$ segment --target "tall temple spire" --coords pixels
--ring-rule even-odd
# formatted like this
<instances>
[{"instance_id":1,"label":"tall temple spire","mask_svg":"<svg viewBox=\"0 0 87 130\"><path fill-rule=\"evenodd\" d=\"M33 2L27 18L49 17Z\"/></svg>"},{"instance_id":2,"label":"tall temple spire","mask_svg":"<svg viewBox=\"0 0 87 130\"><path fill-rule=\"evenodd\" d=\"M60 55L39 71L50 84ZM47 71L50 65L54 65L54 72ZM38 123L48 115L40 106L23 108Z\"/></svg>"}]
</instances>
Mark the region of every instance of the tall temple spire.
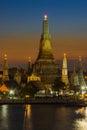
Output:
<instances>
[{"instance_id":1,"label":"tall temple spire","mask_svg":"<svg viewBox=\"0 0 87 130\"><path fill-rule=\"evenodd\" d=\"M6 55L5 53L4 58L3 71L3 80L9 80L8 71L8 64L7 53Z\"/></svg>"},{"instance_id":2,"label":"tall temple spire","mask_svg":"<svg viewBox=\"0 0 87 130\"><path fill-rule=\"evenodd\" d=\"M46 85L46 88L50 88L47 86L52 86L53 83L58 74L58 66L56 62L55 61L54 56L53 58L52 48L51 37L49 31L48 17L47 14L45 14L43 20L42 32L40 42L39 51L38 56L35 63L35 67L34 65L36 73L41 77L41 81Z\"/></svg>"},{"instance_id":3,"label":"tall temple spire","mask_svg":"<svg viewBox=\"0 0 87 130\"><path fill-rule=\"evenodd\" d=\"M63 64L63 68L66 69L67 69L67 60L66 53L64 53Z\"/></svg>"},{"instance_id":4,"label":"tall temple spire","mask_svg":"<svg viewBox=\"0 0 87 130\"><path fill-rule=\"evenodd\" d=\"M40 43L39 53L37 59L38 60L44 60L45 58L45 60L50 58L53 59L55 59L53 57L52 48L51 37L49 31L48 17L46 14L44 15L43 24L42 33Z\"/></svg>"},{"instance_id":5,"label":"tall temple spire","mask_svg":"<svg viewBox=\"0 0 87 130\"><path fill-rule=\"evenodd\" d=\"M45 38L49 38L50 37L49 32L48 17L47 14L44 14L43 26L43 30L42 37Z\"/></svg>"},{"instance_id":6,"label":"tall temple spire","mask_svg":"<svg viewBox=\"0 0 87 130\"><path fill-rule=\"evenodd\" d=\"M68 74L67 61L66 54L64 53L63 63L62 70L62 82L66 83L65 84L65 85L69 85Z\"/></svg>"}]
</instances>

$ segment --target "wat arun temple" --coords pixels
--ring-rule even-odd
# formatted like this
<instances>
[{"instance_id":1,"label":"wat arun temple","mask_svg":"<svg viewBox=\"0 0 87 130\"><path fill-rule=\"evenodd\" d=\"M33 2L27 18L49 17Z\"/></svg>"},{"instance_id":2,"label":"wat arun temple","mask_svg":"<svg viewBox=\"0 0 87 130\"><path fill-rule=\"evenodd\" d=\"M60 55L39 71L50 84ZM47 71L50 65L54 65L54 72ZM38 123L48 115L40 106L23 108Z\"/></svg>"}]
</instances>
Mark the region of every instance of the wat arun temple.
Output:
<instances>
[{"instance_id":1,"label":"wat arun temple","mask_svg":"<svg viewBox=\"0 0 87 130\"><path fill-rule=\"evenodd\" d=\"M84 88L86 91L86 83L84 77L82 63L81 57L80 56L80 61L78 58L79 63L78 61L78 72L77 76L78 78L74 77L77 75L72 76L73 74L73 73L69 76L67 61L67 57L65 53L64 52L64 57L62 63L62 68L59 68L58 64L55 59L53 55L52 49L52 45L51 36L49 30L48 17L46 14L44 15L43 24L41 38L40 40L39 51L38 55L34 64L34 68L36 75L38 75L41 79L41 81L47 89L52 88L52 87L54 83L56 78L60 77L61 81L65 84L66 88L68 88L73 85L74 86L80 86L80 88ZM59 75L58 70L62 70L61 71Z\"/></svg>"},{"instance_id":2,"label":"wat arun temple","mask_svg":"<svg viewBox=\"0 0 87 130\"><path fill-rule=\"evenodd\" d=\"M87 85L86 85L87 80L85 80L86 75L84 76L82 61L82 59L80 55L78 59L77 69L75 65L74 64L74 68L73 72L70 72L68 66L67 60L67 56L65 52L64 55L62 62L61 69L58 65L58 63L54 57L52 49L52 42L50 33L49 28L48 20L48 16L45 14L43 19L42 32L40 40L39 51L37 55L37 57L34 63L32 65L31 60L29 56L28 65L28 69L23 71L24 70L18 70L18 68L9 69L8 66L8 61L7 54L4 55L3 68L4 69L0 70L0 91L5 91L6 86L8 87L6 88L10 88L14 86L14 88L21 86L21 88L27 88L26 86L30 83L32 82L33 84L34 85L30 84L31 87L31 85L37 88L38 86L40 87L39 89L49 90L51 91L56 80L60 79L63 84L64 82L64 86L67 91L70 90L77 90L79 87L81 93L82 92L87 92ZM9 91L8 89L6 90Z\"/></svg>"},{"instance_id":3,"label":"wat arun temple","mask_svg":"<svg viewBox=\"0 0 87 130\"><path fill-rule=\"evenodd\" d=\"M35 70L36 74L40 76L41 78L42 83L46 86L44 87L48 87L52 86L53 83L56 78L57 78L58 74L58 65L55 60L52 52L52 47L51 36L49 30L48 18L46 14L45 13L43 23L43 27L40 41L39 52L37 58L35 62Z\"/></svg>"}]
</instances>

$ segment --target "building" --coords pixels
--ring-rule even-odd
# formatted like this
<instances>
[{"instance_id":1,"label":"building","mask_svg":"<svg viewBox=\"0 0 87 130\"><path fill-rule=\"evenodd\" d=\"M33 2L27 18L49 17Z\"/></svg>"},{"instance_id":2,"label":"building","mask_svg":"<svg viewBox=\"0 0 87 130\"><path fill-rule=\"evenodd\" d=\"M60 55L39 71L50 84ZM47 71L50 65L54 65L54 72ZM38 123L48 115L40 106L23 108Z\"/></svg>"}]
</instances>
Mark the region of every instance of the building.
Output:
<instances>
[{"instance_id":1,"label":"building","mask_svg":"<svg viewBox=\"0 0 87 130\"><path fill-rule=\"evenodd\" d=\"M82 60L81 56L79 56L79 60L78 73L79 80L79 84L82 90L83 89L85 92L86 88L86 83L84 77L83 71Z\"/></svg>"},{"instance_id":2,"label":"building","mask_svg":"<svg viewBox=\"0 0 87 130\"><path fill-rule=\"evenodd\" d=\"M21 83L21 74L17 69L17 71L14 76L14 80L19 84Z\"/></svg>"},{"instance_id":3,"label":"building","mask_svg":"<svg viewBox=\"0 0 87 130\"><path fill-rule=\"evenodd\" d=\"M46 14L44 15L43 24L43 28L40 42L39 51L37 58L35 62L35 70L38 76L39 75L41 77L41 81L48 90L52 85L54 82L54 81L58 75L58 66L56 62L55 61L52 51L52 47L51 36L49 32L48 16Z\"/></svg>"},{"instance_id":4,"label":"building","mask_svg":"<svg viewBox=\"0 0 87 130\"><path fill-rule=\"evenodd\" d=\"M71 75L71 87L76 87L74 86L79 87L79 92L81 93L85 93L87 90L86 84L84 76L83 71L82 59L81 56L79 56L78 69L77 73L74 65L74 70L72 74Z\"/></svg>"},{"instance_id":5,"label":"building","mask_svg":"<svg viewBox=\"0 0 87 130\"><path fill-rule=\"evenodd\" d=\"M30 75L31 75L32 71L32 66L31 61L31 57L28 57L28 61L27 70L27 74Z\"/></svg>"},{"instance_id":6,"label":"building","mask_svg":"<svg viewBox=\"0 0 87 130\"><path fill-rule=\"evenodd\" d=\"M27 77L27 83L31 81L41 81L41 80L40 76L37 76L35 72L34 67L33 70L32 74Z\"/></svg>"},{"instance_id":7,"label":"building","mask_svg":"<svg viewBox=\"0 0 87 130\"><path fill-rule=\"evenodd\" d=\"M74 64L74 69L72 74L71 75L71 86L79 86L79 79L77 71L76 73L76 68Z\"/></svg>"},{"instance_id":8,"label":"building","mask_svg":"<svg viewBox=\"0 0 87 130\"><path fill-rule=\"evenodd\" d=\"M64 82L67 87L69 84L68 73L67 60L66 54L64 53L63 63L62 68L62 82Z\"/></svg>"},{"instance_id":9,"label":"building","mask_svg":"<svg viewBox=\"0 0 87 130\"><path fill-rule=\"evenodd\" d=\"M3 81L9 80L8 69L8 64L7 53L6 55L5 53L4 58L3 71Z\"/></svg>"}]
</instances>

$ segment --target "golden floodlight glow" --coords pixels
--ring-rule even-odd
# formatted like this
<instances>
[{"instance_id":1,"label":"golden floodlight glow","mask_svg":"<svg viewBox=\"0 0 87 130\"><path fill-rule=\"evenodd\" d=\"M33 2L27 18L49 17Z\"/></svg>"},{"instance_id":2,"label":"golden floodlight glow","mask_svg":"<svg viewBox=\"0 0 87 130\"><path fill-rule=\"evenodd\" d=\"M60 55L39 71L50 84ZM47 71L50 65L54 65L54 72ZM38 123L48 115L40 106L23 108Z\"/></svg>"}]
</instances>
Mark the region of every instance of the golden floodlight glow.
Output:
<instances>
[{"instance_id":1,"label":"golden floodlight glow","mask_svg":"<svg viewBox=\"0 0 87 130\"><path fill-rule=\"evenodd\" d=\"M4 54L4 59L7 60L7 54Z\"/></svg>"},{"instance_id":2,"label":"golden floodlight glow","mask_svg":"<svg viewBox=\"0 0 87 130\"><path fill-rule=\"evenodd\" d=\"M79 61L81 61L81 56L79 56Z\"/></svg>"},{"instance_id":3,"label":"golden floodlight glow","mask_svg":"<svg viewBox=\"0 0 87 130\"><path fill-rule=\"evenodd\" d=\"M31 62L31 57L28 57L28 61Z\"/></svg>"},{"instance_id":4,"label":"golden floodlight glow","mask_svg":"<svg viewBox=\"0 0 87 130\"><path fill-rule=\"evenodd\" d=\"M44 14L44 20L47 20L47 14Z\"/></svg>"},{"instance_id":5,"label":"golden floodlight glow","mask_svg":"<svg viewBox=\"0 0 87 130\"><path fill-rule=\"evenodd\" d=\"M66 53L64 53L64 58L66 55Z\"/></svg>"}]
</instances>

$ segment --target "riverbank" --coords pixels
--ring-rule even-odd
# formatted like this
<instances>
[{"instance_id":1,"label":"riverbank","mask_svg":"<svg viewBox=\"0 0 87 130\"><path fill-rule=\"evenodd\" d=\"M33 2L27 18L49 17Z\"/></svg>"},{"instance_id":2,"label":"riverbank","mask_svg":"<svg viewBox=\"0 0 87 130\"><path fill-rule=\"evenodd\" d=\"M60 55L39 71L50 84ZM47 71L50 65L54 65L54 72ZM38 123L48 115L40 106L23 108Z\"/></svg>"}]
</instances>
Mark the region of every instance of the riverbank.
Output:
<instances>
[{"instance_id":1,"label":"riverbank","mask_svg":"<svg viewBox=\"0 0 87 130\"><path fill-rule=\"evenodd\" d=\"M82 100L72 99L74 100L70 99L66 99L52 98L31 98L29 99L19 99L21 100L15 99L6 99L0 100L0 105L3 104L55 104L69 106L81 106L86 107L87 106L87 102L85 102Z\"/></svg>"}]
</instances>

